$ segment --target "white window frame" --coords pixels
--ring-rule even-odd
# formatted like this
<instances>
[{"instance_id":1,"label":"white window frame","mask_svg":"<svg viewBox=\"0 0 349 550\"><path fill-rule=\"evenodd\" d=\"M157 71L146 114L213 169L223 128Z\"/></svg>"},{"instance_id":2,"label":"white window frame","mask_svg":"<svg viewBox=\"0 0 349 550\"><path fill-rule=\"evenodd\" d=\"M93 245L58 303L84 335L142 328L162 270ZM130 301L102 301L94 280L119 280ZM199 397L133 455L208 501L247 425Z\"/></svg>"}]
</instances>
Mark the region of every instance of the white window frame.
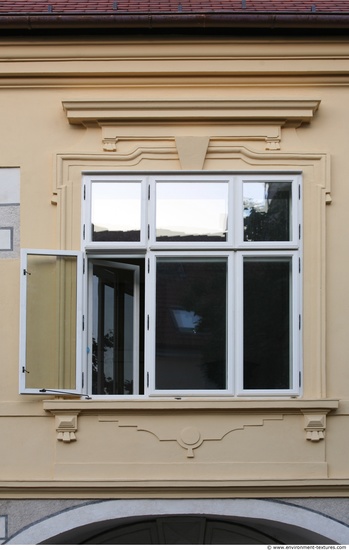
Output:
<instances>
[{"instance_id":1,"label":"white window frame","mask_svg":"<svg viewBox=\"0 0 349 550\"><path fill-rule=\"evenodd\" d=\"M78 260L78 296L77 315L83 320L77 319L77 337L76 394L84 395L91 391L91 360L90 356L91 322L91 298L89 292L91 284L90 261L117 262L122 259L121 265L127 264L127 258L138 258L145 262L145 279L144 394L122 395L94 395L93 398L128 399L161 396L188 396L263 397L272 396L288 397L301 396L302 356L301 318L302 308L302 289L300 268L302 255L301 224L301 185L302 177L299 172L250 173L179 173L143 174L91 172L83 175L82 196L82 251L32 250L23 251L22 273L26 267L25 258L28 253L55 255L75 255ZM155 291L156 287L155 272L156 257L226 257L228 261L227 306L227 389L217 391L181 390L156 390L155 385ZM288 390L244 390L242 383L243 375L242 282L242 261L245 256L292 257L292 365L292 382ZM157 181L184 181L229 181L229 195L228 240L213 242L157 242L155 234L155 202ZM124 181L142 181L141 209L142 213L140 242L91 242L91 182L96 181L111 182L120 177ZM242 187L245 182L292 182L292 188L292 241L243 242L243 200ZM25 326L26 288L22 276L21 291L21 328L20 383L21 393L40 393L40 389L25 387ZM81 330L82 324L89 327Z\"/></svg>"},{"instance_id":2,"label":"white window frame","mask_svg":"<svg viewBox=\"0 0 349 550\"><path fill-rule=\"evenodd\" d=\"M237 273L236 277L235 298L236 316L241 322L235 324L235 363L237 367L235 370L235 378L236 396L271 396L290 396L294 397L300 395L302 370L301 311L301 289L299 271L299 265L300 257L298 251L270 250L258 250L253 251L247 250L237 252L236 259L236 269ZM291 349L290 368L292 368L290 379L290 388L286 390L277 390L267 389L251 390L243 388L244 364L243 351L244 347L243 320L243 261L245 257L256 258L283 258L292 259L292 274L290 282L290 298L291 310L290 315ZM299 364L299 368L295 367Z\"/></svg>"},{"instance_id":3,"label":"white window frame","mask_svg":"<svg viewBox=\"0 0 349 550\"><path fill-rule=\"evenodd\" d=\"M145 271L145 347L144 396L149 397L164 396L228 396L245 397L283 396L287 397L300 395L302 365L301 364L301 333L299 326L301 315L301 287L298 269L301 256L300 222L301 216L301 173L274 173L215 173L210 174L204 173L174 173L146 174L142 176L144 189L142 196L149 198L143 205L144 221L141 226L148 236L147 242L142 240L138 243L93 243L86 241L85 248L88 257L98 252L105 258L117 259L134 253L136 257L143 257L147 267ZM156 286L155 269L156 258L161 256L188 257L227 257L230 275L228 279L227 296L227 386L225 390L212 391L184 390L156 390L155 385L155 312L156 308L155 293ZM243 375L242 291L242 258L249 255L258 256L292 257L292 364L292 379L288 390L245 390L242 383ZM228 217L228 241L206 242L160 242L156 240L156 183L167 181L172 183L187 181L229 182L228 204L229 211L234 213ZM292 186L291 223L291 237L289 241L260 241L250 242L244 241L243 228L243 182L278 182L290 182ZM85 174L84 182L88 198L90 182L100 179L111 181L119 175ZM87 201L84 224L89 225L88 213L92 205ZM236 345L228 345L228 339L232 333ZM131 182L136 177L128 174ZM122 180L126 176L121 174Z\"/></svg>"},{"instance_id":4,"label":"white window frame","mask_svg":"<svg viewBox=\"0 0 349 550\"><path fill-rule=\"evenodd\" d=\"M111 183L116 180L116 176L114 175L99 172L98 174L93 174L83 177L82 195L83 213L82 235L81 238L83 246L91 252L94 251L98 252L101 250L115 248L119 251L131 249L137 249L144 250L146 249L148 225L147 214L147 177L141 174L120 173L120 177L124 183L128 183L136 182L141 184L141 225L140 229L141 233L139 241L123 242L107 241L109 242L97 242L92 240L92 226L91 222L92 202L92 183L99 182Z\"/></svg>"},{"instance_id":5,"label":"white window frame","mask_svg":"<svg viewBox=\"0 0 349 550\"><path fill-rule=\"evenodd\" d=\"M234 287L234 276L229 278L229 273L234 273L234 259L233 254L225 251L209 251L167 250L150 252L148 256L149 262L149 269L147 270L146 279L148 274L148 286L150 290L146 294L146 310L149 316L148 327L146 333L146 351L145 362L150 368L146 369L149 374L149 386L146 393L149 397L158 396L210 396L214 395L225 396L232 396L234 392L234 373L231 367L233 363L232 350L229 344L229 334L234 334L234 308L229 306L233 303ZM226 321L226 389L220 390L194 390L190 389L186 390L160 390L155 388L156 372L156 362L155 358L156 354L156 343L155 339L156 331L156 259L165 257L178 258L203 258L223 258L227 260L227 281L226 294L227 298Z\"/></svg>"}]
</instances>

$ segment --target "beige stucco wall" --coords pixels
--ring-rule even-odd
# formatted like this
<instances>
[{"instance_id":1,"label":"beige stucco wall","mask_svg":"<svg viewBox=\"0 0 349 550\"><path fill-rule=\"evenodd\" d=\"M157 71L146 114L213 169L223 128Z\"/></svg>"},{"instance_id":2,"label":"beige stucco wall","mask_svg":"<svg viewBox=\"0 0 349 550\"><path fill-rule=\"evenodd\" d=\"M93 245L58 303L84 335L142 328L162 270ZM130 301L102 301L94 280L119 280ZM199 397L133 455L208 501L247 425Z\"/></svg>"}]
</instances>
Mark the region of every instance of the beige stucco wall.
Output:
<instances>
[{"instance_id":1,"label":"beige stucco wall","mask_svg":"<svg viewBox=\"0 0 349 550\"><path fill-rule=\"evenodd\" d=\"M128 402L62 399L18 394L19 304L20 263L18 253L0 256L1 349L0 432L5 448L0 455L0 485L3 497L60 496L79 498L87 492L98 497L166 495L195 496L347 496L349 482L348 455L349 380L347 376L349 295L346 287L349 279L347 205L349 201L348 109L349 43L339 41L197 40L119 40L108 38L102 40L0 41L1 184L9 167L20 169L20 231L22 248L80 249L81 173L85 170L154 170L301 171L304 184L304 267L303 276L304 397L293 399L231 399L141 400ZM113 113L111 125L103 123L103 111L127 100L128 116ZM73 429L77 440L66 444L58 438ZM190 102L207 102L202 119ZM200 444L190 444L189 430L200 434ZM305 112L306 101L319 105L311 114ZM223 105L223 120L214 113L225 101L237 103ZM262 100L275 102L263 116ZM145 114L145 102L155 102ZM79 120L82 101L87 107ZM305 439L310 429L315 441ZM160 108L164 109L161 121L156 114ZM317 441L316 433L326 436Z\"/></svg>"}]
</instances>

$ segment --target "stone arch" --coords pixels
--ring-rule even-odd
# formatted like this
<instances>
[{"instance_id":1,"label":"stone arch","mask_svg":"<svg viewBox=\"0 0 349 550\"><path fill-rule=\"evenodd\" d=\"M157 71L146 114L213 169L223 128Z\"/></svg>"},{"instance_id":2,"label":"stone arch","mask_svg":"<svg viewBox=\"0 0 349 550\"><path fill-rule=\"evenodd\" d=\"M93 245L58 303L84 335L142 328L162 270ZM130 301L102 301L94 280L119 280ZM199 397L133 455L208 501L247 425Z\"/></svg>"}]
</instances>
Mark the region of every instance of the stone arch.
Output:
<instances>
[{"instance_id":1,"label":"stone arch","mask_svg":"<svg viewBox=\"0 0 349 550\"><path fill-rule=\"evenodd\" d=\"M83 544L93 540L98 544L98 539L109 537L110 543L122 543L120 537L132 532L132 524L134 532L141 528L156 529L155 537L159 537L169 523L189 526L198 532L201 525L205 532L212 532L212 528L216 529L217 536L222 536L224 530L231 543L236 533L248 543L255 544L264 544L276 542L287 544L327 544L331 543L346 544L349 539L349 527L320 513L298 506L274 500L258 499L132 499L128 500L109 500L83 504L45 518L27 527L9 539L6 544L38 544L42 543L57 544ZM207 534L206 543L211 543Z\"/></svg>"}]
</instances>

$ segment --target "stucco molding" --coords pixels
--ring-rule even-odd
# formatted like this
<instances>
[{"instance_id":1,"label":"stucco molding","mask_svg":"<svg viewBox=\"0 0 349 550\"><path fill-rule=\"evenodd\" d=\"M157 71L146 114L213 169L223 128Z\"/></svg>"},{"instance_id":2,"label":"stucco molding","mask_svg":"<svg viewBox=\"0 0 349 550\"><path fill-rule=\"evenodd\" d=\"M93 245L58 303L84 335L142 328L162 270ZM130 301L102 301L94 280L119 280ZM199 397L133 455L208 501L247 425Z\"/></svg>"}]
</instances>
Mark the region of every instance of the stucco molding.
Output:
<instances>
[{"instance_id":1,"label":"stucco molding","mask_svg":"<svg viewBox=\"0 0 349 550\"><path fill-rule=\"evenodd\" d=\"M176 442L187 451L187 458L194 458L194 450L202 445L206 441L220 441L227 435L236 430L242 430L250 426L256 427L263 426L266 420L282 420L284 414L303 414L307 439L313 441L319 441L323 439L326 426L326 416L329 412L338 410L339 400L297 400L243 399L239 400L229 399L196 399L184 398L180 400L166 399L138 399L118 400L114 399L102 400L97 399L77 400L52 399L43 402L44 411L52 414L55 418L55 426L58 441L69 443L77 440L78 422L78 415L97 415L100 422L116 422L120 428L132 428L152 434L160 441ZM219 426L215 426L214 433L204 423L200 422L200 415L196 417L198 424L182 424L174 426L170 429L170 417L173 412L199 413L204 412L228 414L229 421L222 422ZM169 414L169 422L162 426L154 424L154 419L165 414ZM126 418L117 416L121 413L134 413L143 415L136 421L131 416Z\"/></svg>"},{"instance_id":2,"label":"stucco molding","mask_svg":"<svg viewBox=\"0 0 349 550\"><path fill-rule=\"evenodd\" d=\"M337 410L339 406L339 399L308 399L288 398L284 399L266 398L235 399L222 397L214 398L158 398L103 399L91 397L93 399L73 399L55 398L42 401L44 411L54 414L61 414L62 412L84 414L109 414L124 411L147 412L152 411L163 415L165 411L209 411L239 413L243 412L275 413L302 414L308 411L323 411L328 412Z\"/></svg>"},{"instance_id":3,"label":"stucco molding","mask_svg":"<svg viewBox=\"0 0 349 550\"><path fill-rule=\"evenodd\" d=\"M303 316L304 337L303 342L303 378L304 398L328 396L326 386L326 268L326 207L331 201L331 156L324 151L302 150L297 139L293 144L298 148L285 151L263 151L258 149L255 143L248 147L245 140L239 142L226 135L219 136L212 127L202 169L207 173L216 171L239 172L262 172L275 173L295 172L303 174L302 195L304 209L303 224L304 246L304 260L302 268L305 274L303 292L304 299ZM117 152L87 153L82 151L61 153L55 156L55 183L53 200L57 202L59 223L59 231L57 235L57 248L77 250L81 245L81 220L80 216L82 197L81 177L83 173L95 172L114 173L121 171L168 171L181 173L181 164L175 138L168 135L168 126L157 126L153 134L151 127L145 125L141 128L129 127L129 135L119 142ZM205 135L209 126L201 128L194 124L189 126L191 135L197 131L196 136ZM202 150L206 140L197 140L201 143L196 161L202 163ZM184 136L184 131L180 124L174 127ZM158 130L166 130L166 135L158 137ZM95 132L96 144L98 149L98 132ZM293 133L297 130L291 129L287 132ZM149 130L148 135L143 135Z\"/></svg>"},{"instance_id":4,"label":"stucco molding","mask_svg":"<svg viewBox=\"0 0 349 550\"><path fill-rule=\"evenodd\" d=\"M199 100L195 101L185 100L175 101L171 100L143 101L139 100L127 101L85 101L75 100L62 102L64 111L70 124L87 128L96 126L102 128L102 149L107 152L115 152L120 139L131 139L143 132L142 126L147 125L147 133L165 137L164 132L177 138L177 143L180 159L182 159L181 140L187 139L186 147L195 147L192 155L190 151L186 156L195 156L198 142L190 141L189 136L183 135L183 124L191 124L191 137L209 140L209 135L226 136L233 140L264 141L266 150L279 150L281 146L281 129L287 127L297 128L304 123L310 123L320 105L320 100L269 99L267 100L249 99L239 100ZM191 166L182 165L182 169L192 169ZM193 169L201 169L203 162L200 166Z\"/></svg>"},{"instance_id":5,"label":"stucco molding","mask_svg":"<svg viewBox=\"0 0 349 550\"><path fill-rule=\"evenodd\" d=\"M282 126L297 126L311 121L320 104L320 100L295 100L281 99L261 100L255 99L243 100L204 100L192 101L188 100L178 101L165 100L161 101L143 101L139 100L129 101L114 101L104 100L96 101L74 100L62 102L64 111L70 124L74 124L86 126L97 125L101 126L115 122L133 122L138 121L164 124L172 121L181 122L207 122L211 123L219 121L225 124L235 122L246 122L272 123Z\"/></svg>"},{"instance_id":6,"label":"stucco molding","mask_svg":"<svg viewBox=\"0 0 349 550\"><path fill-rule=\"evenodd\" d=\"M213 428L198 416L196 418L196 423L189 424L180 422L173 426L170 417L165 425L154 424L154 416L146 418L142 417L137 421L118 418L116 415L114 416L103 415L99 417L99 422L116 422L119 428L133 428L139 431L147 432L153 435L161 442L175 442L186 451L186 458L195 458L194 451L208 441L215 442L220 442L229 434L235 431L244 429L250 427L263 427L266 421L274 421L283 420L283 416L279 414L260 416L257 412L255 415L242 416L241 414L229 416L221 419L219 423L215 424Z\"/></svg>"}]
</instances>

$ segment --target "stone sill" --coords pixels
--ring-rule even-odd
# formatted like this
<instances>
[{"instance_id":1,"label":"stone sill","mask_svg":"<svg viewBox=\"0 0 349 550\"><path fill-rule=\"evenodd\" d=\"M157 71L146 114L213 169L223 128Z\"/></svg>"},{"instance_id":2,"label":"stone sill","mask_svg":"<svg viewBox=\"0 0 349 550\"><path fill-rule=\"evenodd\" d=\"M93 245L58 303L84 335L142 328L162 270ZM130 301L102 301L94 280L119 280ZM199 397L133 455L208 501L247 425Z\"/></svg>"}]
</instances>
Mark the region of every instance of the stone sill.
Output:
<instances>
[{"instance_id":1,"label":"stone sill","mask_svg":"<svg viewBox=\"0 0 349 550\"><path fill-rule=\"evenodd\" d=\"M43 407L46 412L74 411L81 414L95 414L103 412L142 411L147 412L162 411L215 411L219 412L234 411L248 413L272 411L295 413L312 410L321 411L327 413L337 410L339 406L339 399L311 399L289 398L282 399L266 398L237 399L225 398L192 398L188 397L174 398L154 398L140 399L136 398L126 399L76 399L56 397L52 399L43 401Z\"/></svg>"}]
</instances>

